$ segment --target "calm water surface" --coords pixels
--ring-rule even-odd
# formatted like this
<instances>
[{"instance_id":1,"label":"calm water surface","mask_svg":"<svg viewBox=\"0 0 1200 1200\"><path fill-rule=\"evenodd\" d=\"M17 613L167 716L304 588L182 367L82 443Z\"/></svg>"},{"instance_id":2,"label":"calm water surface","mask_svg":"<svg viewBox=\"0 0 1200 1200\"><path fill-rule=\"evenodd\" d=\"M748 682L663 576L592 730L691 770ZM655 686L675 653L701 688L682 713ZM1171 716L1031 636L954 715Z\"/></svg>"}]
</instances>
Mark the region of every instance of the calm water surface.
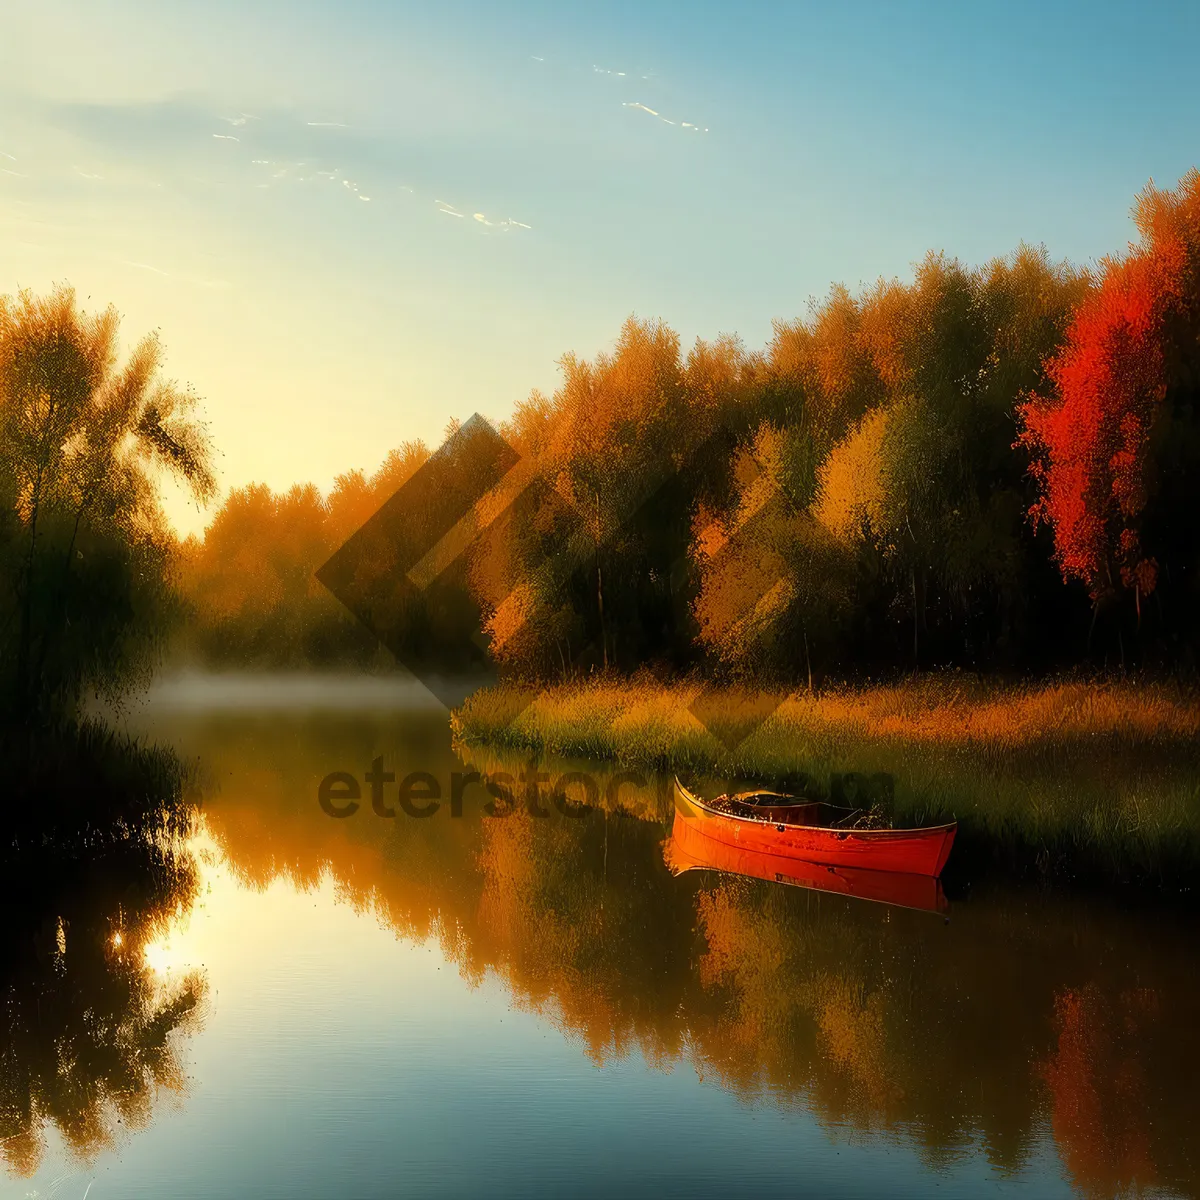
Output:
<instances>
[{"instance_id":1,"label":"calm water surface","mask_svg":"<svg viewBox=\"0 0 1200 1200\"><path fill-rule=\"evenodd\" d=\"M403 694L232 690L219 684L165 692L126 719L196 764L196 829L183 846L105 852L77 878L47 877L35 913L5 945L11 1031L0 1059L0 1195L73 1197L685 1196L1195 1196L1200 1194L1200 1026L1194 918L979 883L943 917L697 869L674 877L663 861L668 824L646 818L636 783L619 793L626 812L485 815L479 788L466 789L461 817L450 814L451 776L474 765L453 751L445 715ZM340 770L362 778L377 757L389 773L430 772L446 794L442 809L427 818L377 816L366 784L357 813L335 820L318 806L319 781ZM603 793L612 775L594 766Z\"/></svg>"}]
</instances>

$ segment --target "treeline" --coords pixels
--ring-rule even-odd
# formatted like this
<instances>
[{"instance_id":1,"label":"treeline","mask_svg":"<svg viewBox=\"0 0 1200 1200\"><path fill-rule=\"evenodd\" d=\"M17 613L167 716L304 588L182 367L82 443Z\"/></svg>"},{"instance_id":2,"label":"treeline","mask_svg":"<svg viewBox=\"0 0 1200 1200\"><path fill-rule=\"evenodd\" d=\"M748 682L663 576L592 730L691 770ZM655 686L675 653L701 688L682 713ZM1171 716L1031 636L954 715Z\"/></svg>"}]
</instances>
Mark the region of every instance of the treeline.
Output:
<instances>
[{"instance_id":1,"label":"treeline","mask_svg":"<svg viewBox=\"0 0 1200 1200\"><path fill-rule=\"evenodd\" d=\"M232 493L203 539L186 546L186 594L194 610L195 643L208 657L243 663L370 661L375 643L313 576L330 555L407 480L420 503L391 502L391 527L435 562L387 555L380 537L352 568L366 626L392 630L391 649L429 656L429 630L481 643L505 670L543 677L656 663L671 671L703 666L752 678L842 676L949 664L982 669L1050 670L1078 662L1194 669L1200 642L1200 412L1200 174L1190 173L1174 191L1146 190L1135 206L1140 242L1089 272L1027 247L976 269L931 253L907 283L886 280L855 294L839 286L803 320L778 324L769 346L753 352L732 336L682 350L678 335L660 322L629 319L612 350L589 362L567 354L554 396L530 395L500 430L516 464L461 513L462 489L424 487L420 471L478 470L480 431L469 422L431 459L421 445L405 446L372 478L344 475L328 498L305 486L279 497L257 486ZM456 613L457 629L415 618L423 603ZM419 647L394 632L422 629Z\"/></svg>"},{"instance_id":2,"label":"treeline","mask_svg":"<svg viewBox=\"0 0 1200 1200\"><path fill-rule=\"evenodd\" d=\"M392 452L371 477L356 469L339 477L327 497L311 484L298 484L280 495L259 484L232 491L200 539L190 538L181 546L181 583L193 617L184 632L188 651L211 663L264 667L344 664L365 667L382 664L387 657L374 637L355 621L314 576L319 567L403 485L430 456L420 442L411 442Z\"/></svg>"}]
</instances>

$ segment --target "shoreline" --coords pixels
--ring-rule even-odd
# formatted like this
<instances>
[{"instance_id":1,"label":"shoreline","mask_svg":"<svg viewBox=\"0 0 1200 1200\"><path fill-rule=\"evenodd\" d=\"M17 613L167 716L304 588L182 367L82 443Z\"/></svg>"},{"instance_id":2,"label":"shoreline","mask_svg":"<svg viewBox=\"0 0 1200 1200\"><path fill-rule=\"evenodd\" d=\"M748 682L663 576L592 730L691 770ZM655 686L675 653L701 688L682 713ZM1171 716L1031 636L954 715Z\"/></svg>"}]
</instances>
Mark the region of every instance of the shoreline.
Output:
<instances>
[{"instance_id":1,"label":"shoreline","mask_svg":"<svg viewBox=\"0 0 1200 1200\"><path fill-rule=\"evenodd\" d=\"M959 823L959 839L950 866L1076 882L1112 883L1159 892L1189 893L1200 868L1200 694L1179 685L1068 680L1025 686L993 683L955 674L874 687L830 689L821 693L764 694L735 688L715 689L693 680L665 684L648 675L555 685L536 692L509 683L477 692L451 715L452 730L463 753L496 761L529 758L588 760L756 784L776 784L826 798L835 786L885 790L896 824Z\"/></svg>"}]
</instances>

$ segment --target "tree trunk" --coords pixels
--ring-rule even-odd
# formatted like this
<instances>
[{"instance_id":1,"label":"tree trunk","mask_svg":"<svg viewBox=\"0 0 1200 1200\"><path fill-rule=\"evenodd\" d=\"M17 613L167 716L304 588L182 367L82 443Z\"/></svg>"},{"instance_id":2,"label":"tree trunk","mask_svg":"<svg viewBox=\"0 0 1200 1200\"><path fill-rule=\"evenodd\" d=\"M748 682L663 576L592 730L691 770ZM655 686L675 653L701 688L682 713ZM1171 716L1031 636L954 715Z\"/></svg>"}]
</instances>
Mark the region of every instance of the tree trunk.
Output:
<instances>
[{"instance_id":1,"label":"tree trunk","mask_svg":"<svg viewBox=\"0 0 1200 1200\"><path fill-rule=\"evenodd\" d=\"M911 571L911 577L913 604L913 645L914 671L919 670L919 615L916 572L914 567Z\"/></svg>"},{"instance_id":2,"label":"tree trunk","mask_svg":"<svg viewBox=\"0 0 1200 1200\"><path fill-rule=\"evenodd\" d=\"M602 573L598 556L596 570L598 607L602 648L602 661L604 669L608 669L608 654L606 629L604 613Z\"/></svg>"},{"instance_id":3,"label":"tree trunk","mask_svg":"<svg viewBox=\"0 0 1200 1200\"><path fill-rule=\"evenodd\" d=\"M56 614L60 607L65 621L69 602L69 587L75 549L82 518L90 502L91 488L76 514L73 526L72 535L64 557L57 595L53 600L54 612L48 613L47 618L52 621L58 620ZM50 636L43 637L36 669L33 673L33 681L40 683L44 676L46 657L50 647Z\"/></svg>"},{"instance_id":4,"label":"tree trunk","mask_svg":"<svg viewBox=\"0 0 1200 1200\"><path fill-rule=\"evenodd\" d=\"M598 490L595 495L596 505L596 571L598 610L602 648L602 659L604 670L608 669L608 653L604 609L603 587L602 572L600 562L600 498Z\"/></svg>"},{"instance_id":5,"label":"tree trunk","mask_svg":"<svg viewBox=\"0 0 1200 1200\"><path fill-rule=\"evenodd\" d=\"M15 699L18 716L27 715L32 706L33 696L33 681L31 675L33 604L34 573L36 557L36 542L40 503L41 470L40 469L32 492L29 549L26 561L22 598L16 674Z\"/></svg>"}]
</instances>

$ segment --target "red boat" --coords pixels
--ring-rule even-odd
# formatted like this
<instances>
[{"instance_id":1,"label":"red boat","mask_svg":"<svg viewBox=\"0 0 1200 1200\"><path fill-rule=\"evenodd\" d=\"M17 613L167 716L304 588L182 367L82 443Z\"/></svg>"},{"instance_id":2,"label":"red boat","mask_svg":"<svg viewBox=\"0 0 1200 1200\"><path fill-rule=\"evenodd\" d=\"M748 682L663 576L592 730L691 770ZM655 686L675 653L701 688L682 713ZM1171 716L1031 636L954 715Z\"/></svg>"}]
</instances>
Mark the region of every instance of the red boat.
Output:
<instances>
[{"instance_id":1,"label":"red boat","mask_svg":"<svg viewBox=\"0 0 1200 1200\"><path fill-rule=\"evenodd\" d=\"M672 831L663 846L664 861L674 876L691 870L706 869L924 911L945 912L948 906L940 881L929 876L814 863L743 848L710 838L701 819L690 819L677 811Z\"/></svg>"},{"instance_id":2,"label":"red boat","mask_svg":"<svg viewBox=\"0 0 1200 1200\"><path fill-rule=\"evenodd\" d=\"M706 801L696 796L675 779L677 813L712 842L789 859L846 868L939 877L950 854L957 828L956 823L913 829L871 828L867 812L767 791L747 792Z\"/></svg>"}]
</instances>

